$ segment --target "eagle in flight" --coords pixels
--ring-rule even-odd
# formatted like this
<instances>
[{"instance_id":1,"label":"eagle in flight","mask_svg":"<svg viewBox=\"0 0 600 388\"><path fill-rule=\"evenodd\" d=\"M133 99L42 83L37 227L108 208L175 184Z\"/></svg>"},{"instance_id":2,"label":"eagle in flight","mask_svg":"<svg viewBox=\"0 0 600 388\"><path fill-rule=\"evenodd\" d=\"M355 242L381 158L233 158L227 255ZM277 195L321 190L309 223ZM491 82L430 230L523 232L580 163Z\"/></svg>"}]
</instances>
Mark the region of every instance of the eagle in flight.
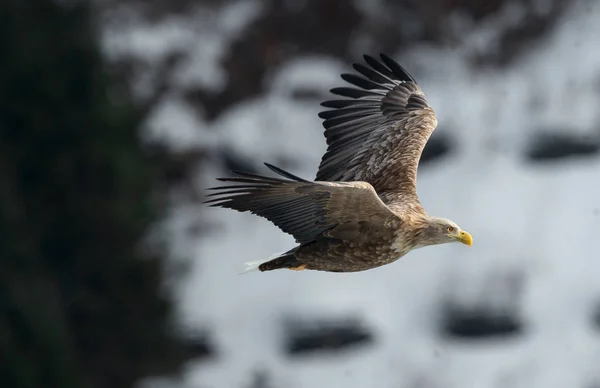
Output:
<instances>
[{"instance_id":1,"label":"eagle in flight","mask_svg":"<svg viewBox=\"0 0 600 388\"><path fill-rule=\"evenodd\" d=\"M323 102L322 107L331 108L318 114L323 119L324 133L328 147L321 161L314 181L305 180L270 164L264 164L279 176L273 177L243 172L231 172L237 176L217 180L235 184L211 188L209 204L242 212L248 211L269 220L283 231L292 235L298 246L263 261L247 263L246 272L252 270L267 271L279 269L348 272L364 271L392 263L412 250L431 245L458 242L472 246L472 236L448 219L430 216L423 208L417 195L416 181L418 164L425 145L437 125L437 118L416 81L403 67L386 55L380 54L381 62L369 55L364 55L365 65L357 63L352 66L359 74L342 74L340 78L355 86L330 89L332 94L343 97Z\"/></svg>"}]
</instances>

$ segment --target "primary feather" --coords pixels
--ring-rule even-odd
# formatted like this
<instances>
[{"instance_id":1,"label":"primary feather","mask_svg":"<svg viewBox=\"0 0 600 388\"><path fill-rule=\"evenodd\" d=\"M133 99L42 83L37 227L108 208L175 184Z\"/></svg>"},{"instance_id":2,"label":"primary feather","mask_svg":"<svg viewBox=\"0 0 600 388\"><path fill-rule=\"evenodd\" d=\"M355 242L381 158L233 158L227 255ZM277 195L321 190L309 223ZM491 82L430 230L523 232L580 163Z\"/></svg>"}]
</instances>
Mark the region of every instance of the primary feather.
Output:
<instances>
[{"instance_id":1,"label":"primary feather","mask_svg":"<svg viewBox=\"0 0 600 388\"><path fill-rule=\"evenodd\" d=\"M433 110L428 104L422 91L412 76L404 69L387 56L381 55L384 64L365 54L365 61L370 67L355 63L354 68L366 78L355 75L342 75L344 80L363 89L333 88L332 92L348 99L324 101L322 106L335 109L322 112L318 115L324 119L325 135L328 147L322 159L315 180L326 181L349 181L362 180L370 183L383 198L386 203L397 201L418 201L416 190L417 167L424 147L437 125L437 119Z\"/></svg>"}]
</instances>

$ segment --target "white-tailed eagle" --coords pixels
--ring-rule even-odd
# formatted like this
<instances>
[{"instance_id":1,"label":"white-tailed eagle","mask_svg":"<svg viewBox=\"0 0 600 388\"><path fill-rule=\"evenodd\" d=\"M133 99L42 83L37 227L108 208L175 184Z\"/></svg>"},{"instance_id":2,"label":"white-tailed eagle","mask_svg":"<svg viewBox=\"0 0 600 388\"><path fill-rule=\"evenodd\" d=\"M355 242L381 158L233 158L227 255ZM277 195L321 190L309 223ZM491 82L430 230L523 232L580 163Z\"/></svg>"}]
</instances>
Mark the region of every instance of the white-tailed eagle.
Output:
<instances>
[{"instance_id":1,"label":"white-tailed eagle","mask_svg":"<svg viewBox=\"0 0 600 388\"><path fill-rule=\"evenodd\" d=\"M416 191L417 168L424 147L437 125L436 115L428 104L424 94L411 75L390 57L380 54L381 62L370 56L364 55L366 65L355 63L354 68L359 74L342 74L342 79L355 86L334 88L330 92L343 98L322 102L322 106L332 109L321 112L328 148L321 161L315 181L303 179L272 165L265 164L279 176L272 177L242 172L233 172L237 177L217 179L236 184L212 188L211 199L205 202L215 206L250 212L267 219L294 237L298 245L290 250L266 261L249 263L248 270L257 269L261 271L280 269L350 272L362 271L392 263L412 250L430 245L458 242L471 246L472 236L450 220L428 215L420 203Z\"/></svg>"}]
</instances>

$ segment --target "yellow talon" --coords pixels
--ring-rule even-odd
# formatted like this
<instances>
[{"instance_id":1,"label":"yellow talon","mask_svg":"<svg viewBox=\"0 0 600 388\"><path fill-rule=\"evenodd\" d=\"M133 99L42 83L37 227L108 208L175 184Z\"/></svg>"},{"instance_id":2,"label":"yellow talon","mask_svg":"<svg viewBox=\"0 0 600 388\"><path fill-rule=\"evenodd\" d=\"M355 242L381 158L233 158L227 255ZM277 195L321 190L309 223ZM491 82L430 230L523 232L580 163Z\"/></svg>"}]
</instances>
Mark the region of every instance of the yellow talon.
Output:
<instances>
[{"instance_id":1,"label":"yellow talon","mask_svg":"<svg viewBox=\"0 0 600 388\"><path fill-rule=\"evenodd\" d=\"M292 270L297 271L305 270L307 266L306 264L302 264L296 267L292 267L288 269Z\"/></svg>"}]
</instances>

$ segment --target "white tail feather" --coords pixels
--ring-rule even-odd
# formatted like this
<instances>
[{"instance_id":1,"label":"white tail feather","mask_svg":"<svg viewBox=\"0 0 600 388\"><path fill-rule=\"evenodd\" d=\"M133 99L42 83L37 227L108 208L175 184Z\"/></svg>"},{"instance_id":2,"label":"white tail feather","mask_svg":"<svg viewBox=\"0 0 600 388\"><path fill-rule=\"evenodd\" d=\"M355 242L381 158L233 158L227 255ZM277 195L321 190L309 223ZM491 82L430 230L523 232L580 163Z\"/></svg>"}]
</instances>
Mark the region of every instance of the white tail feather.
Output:
<instances>
[{"instance_id":1,"label":"white tail feather","mask_svg":"<svg viewBox=\"0 0 600 388\"><path fill-rule=\"evenodd\" d=\"M262 260L258 260L260 261L253 261L247 262L245 263L246 267L240 274L245 274L251 272L258 271L259 266L266 261Z\"/></svg>"},{"instance_id":2,"label":"white tail feather","mask_svg":"<svg viewBox=\"0 0 600 388\"><path fill-rule=\"evenodd\" d=\"M264 263L272 260L283 255L288 252L283 251L285 252L279 252L272 255L270 257L265 260L252 261L248 262L245 263L246 267L244 271L240 272L240 275L259 270L259 266Z\"/></svg>"}]
</instances>

